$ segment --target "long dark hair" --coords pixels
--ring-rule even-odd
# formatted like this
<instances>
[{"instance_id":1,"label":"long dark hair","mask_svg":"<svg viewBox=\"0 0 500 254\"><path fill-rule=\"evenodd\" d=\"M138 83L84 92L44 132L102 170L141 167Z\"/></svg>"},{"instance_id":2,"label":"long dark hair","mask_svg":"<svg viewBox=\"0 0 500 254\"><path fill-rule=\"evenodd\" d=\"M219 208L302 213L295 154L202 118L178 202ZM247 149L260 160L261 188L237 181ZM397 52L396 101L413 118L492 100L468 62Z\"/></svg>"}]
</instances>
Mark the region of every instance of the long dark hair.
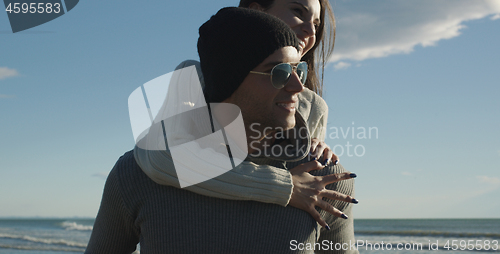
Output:
<instances>
[{"instance_id":1,"label":"long dark hair","mask_svg":"<svg viewBox=\"0 0 500 254\"><path fill-rule=\"evenodd\" d=\"M305 86L321 96L323 89L323 85L324 69L327 62L333 52L335 37L335 20L332 8L328 0L319 0L321 8L320 19L320 24L316 32L316 41L312 48L302 57L302 61L306 61L308 64L308 74ZM258 3L265 10L271 8L274 3L274 0L240 0L239 7L243 7L248 8L251 3ZM322 72L318 72L320 68Z\"/></svg>"}]
</instances>

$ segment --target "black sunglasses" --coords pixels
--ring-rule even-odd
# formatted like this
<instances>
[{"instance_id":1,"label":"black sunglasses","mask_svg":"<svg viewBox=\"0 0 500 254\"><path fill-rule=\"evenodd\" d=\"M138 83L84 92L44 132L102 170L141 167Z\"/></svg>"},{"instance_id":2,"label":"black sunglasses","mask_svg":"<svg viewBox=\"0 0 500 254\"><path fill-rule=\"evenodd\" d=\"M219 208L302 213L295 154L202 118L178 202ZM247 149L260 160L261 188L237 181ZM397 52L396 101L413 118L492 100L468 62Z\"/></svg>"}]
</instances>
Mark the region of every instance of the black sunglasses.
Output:
<instances>
[{"instance_id":1,"label":"black sunglasses","mask_svg":"<svg viewBox=\"0 0 500 254\"><path fill-rule=\"evenodd\" d=\"M282 89L287 83L289 81L293 71L295 71L299 78L302 85L305 83L307 76L308 66L306 62L298 62L300 63L280 63L273 67L270 73L258 72L254 71L250 71L250 73L266 75L270 75L272 84L276 89ZM296 64L296 66L291 65Z\"/></svg>"}]
</instances>

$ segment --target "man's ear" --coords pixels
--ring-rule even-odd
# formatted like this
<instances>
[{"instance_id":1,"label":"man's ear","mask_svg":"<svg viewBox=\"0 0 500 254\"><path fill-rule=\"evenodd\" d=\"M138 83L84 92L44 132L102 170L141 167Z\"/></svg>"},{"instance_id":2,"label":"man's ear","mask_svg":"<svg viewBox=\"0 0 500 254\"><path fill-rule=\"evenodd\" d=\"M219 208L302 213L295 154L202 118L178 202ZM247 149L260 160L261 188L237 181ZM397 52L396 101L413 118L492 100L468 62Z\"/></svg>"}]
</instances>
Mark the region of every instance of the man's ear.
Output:
<instances>
[{"instance_id":1,"label":"man's ear","mask_svg":"<svg viewBox=\"0 0 500 254\"><path fill-rule=\"evenodd\" d=\"M261 11L264 11L265 10L260 4L256 2L252 2L248 7L250 9Z\"/></svg>"}]
</instances>

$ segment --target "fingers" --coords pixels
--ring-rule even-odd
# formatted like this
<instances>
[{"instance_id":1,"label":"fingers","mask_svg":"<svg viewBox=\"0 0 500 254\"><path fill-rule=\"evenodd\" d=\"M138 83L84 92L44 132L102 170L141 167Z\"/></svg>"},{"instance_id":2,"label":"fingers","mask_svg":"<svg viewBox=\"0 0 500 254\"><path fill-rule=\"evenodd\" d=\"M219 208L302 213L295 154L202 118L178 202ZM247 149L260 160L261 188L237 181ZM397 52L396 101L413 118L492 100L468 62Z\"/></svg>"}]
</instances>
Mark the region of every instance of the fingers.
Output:
<instances>
[{"instance_id":1,"label":"fingers","mask_svg":"<svg viewBox=\"0 0 500 254\"><path fill-rule=\"evenodd\" d=\"M322 192L321 196L332 200L336 200L345 201L343 202L358 204L358 201L354 198L348 195L335 191L326 189L327 190L322 191Z\"/></svg>"},{"instance_id":2,"label":"fingers","mask_svg":"<svg viewBox=\"0 0 500 254\"><path fill-rule=\"evenodd\" d=\"M322 156L323 154L323 162L322 162L324 166L328 165L331 161L336 161L331 159L334 159L332 158L334 154L327 145L324 150Z\"/></svg>"},{"instance_id":3,"label":"fingers","mask_svg":"<svg viewBox=\"0 0 500 254\"><path fill-rule=\"evenodd\" d=\"M312 139L311 140L311 145L310 156L311 160L316 160L320 158L321 157L323 157L322 161L320 161L324 166L328 165L331 161L332 162L336 165L338 164L339 158L337 155L335 155L328 145L326 143L315 138L314 138Z\"/></svg>"},{"instance_id":4,"label":"fingers","mask_svg":"<svg viewBox=\"0 0 500 254\"><path fill-rule=\"evenodd\" d=\"M312 208L311 208L306 212L310 213L310 214L318 223L320 225L328 230L330 230L330 228L327 223L323 220L321 216L316 209Z\"/></svg>"},{"instance_id":5,"label":"fingers","mask_svg":"<svg viewBox=\"0 0 500 254\"><path fill-rule=\"evenodd\" d=\"M319 200L317 206L319 207L325 211L337 217L345 219L348 219L347 215L346 215L342 212L331 205L327 202L323 200Z\"/></svg>"},{"instance_id":6,"label":"fingers","mask_svg":"<svg viewBox=\"0 0 500 254\"><path fill-rule=\"evenodd\" d=\"M312 138L311 141L311 147L310 152L311 160L316 160L320 157L317 155L322 154L317 151L317 149L319 144L321 143L319 139L315 138ZM322 152L324 148L320 150Z\"/></svg>"},{"instance_id":7,"label":"fingers","mask_svg":"<svg viewBox=\"0 0 500 254\"><path fill-rule=\"evenodd\" d=\"M348 219L348 216L327 202L323 200L320 199L315 205L327 212L337 217L345 219ZM328 230L330 230L330 228L327 223L323 220L320 214L313 208L311 208L306 211L318 222L319 226L320 225ZM356 200L351 198L350 199L354 200ZM347 197L346 200L349 199Z\"/></svg>"},{"instance_id":8,"label":"fingers","mask_svg":"<svg viewBox=\"0 0 500 254\"><path fill-rule=\"evenodd\" d=\"M339 157L335 154L332 152L333 156L332 154L331 160L335 166L336 165L339 163Z\"/></svg>"},{"instance_id":9,"label":"fingers","mask_svg":"<svg viewBox=\"0 0 500 254\"><path fill-rule=\"evenodd\" d=\"M340 173L327 175L322 177L321 182L325 184L325 185L336 182L349 179L356 178L357 176L355 173L347 172L343 173Z\"/></svg>"}]
</instances>

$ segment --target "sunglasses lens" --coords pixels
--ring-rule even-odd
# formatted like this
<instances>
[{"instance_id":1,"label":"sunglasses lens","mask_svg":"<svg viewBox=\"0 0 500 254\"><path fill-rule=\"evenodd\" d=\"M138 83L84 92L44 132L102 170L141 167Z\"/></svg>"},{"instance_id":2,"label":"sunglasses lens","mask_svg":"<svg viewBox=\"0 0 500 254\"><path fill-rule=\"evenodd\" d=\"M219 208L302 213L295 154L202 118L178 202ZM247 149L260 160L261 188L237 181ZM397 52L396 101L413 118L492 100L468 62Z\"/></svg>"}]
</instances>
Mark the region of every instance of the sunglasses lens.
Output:
<instances>
[{"instance_id":1,"label":"sunglasses lens","mask_svg":"<svg viewBox=\"0 0 500 254\"><path fill-rule=\"evenodd\" d=\"M292 72L292 68L291 65L284 63L275 66L272 71L272 83L275 88L279 89L283 88L290 78Z\"/></svg>"},{"instance_id":2,"label":"sunglasses lens","mask_svg":"<svg viewBox=\"0 0 500 254\"><path fill-rule=\"evenodd\" d=\"M301 62L297 65L297 69L296 71L302 84L302 85L306 85L305 84L307 77L308 66L306 62Z\"/></svg>"}]
</instances>

